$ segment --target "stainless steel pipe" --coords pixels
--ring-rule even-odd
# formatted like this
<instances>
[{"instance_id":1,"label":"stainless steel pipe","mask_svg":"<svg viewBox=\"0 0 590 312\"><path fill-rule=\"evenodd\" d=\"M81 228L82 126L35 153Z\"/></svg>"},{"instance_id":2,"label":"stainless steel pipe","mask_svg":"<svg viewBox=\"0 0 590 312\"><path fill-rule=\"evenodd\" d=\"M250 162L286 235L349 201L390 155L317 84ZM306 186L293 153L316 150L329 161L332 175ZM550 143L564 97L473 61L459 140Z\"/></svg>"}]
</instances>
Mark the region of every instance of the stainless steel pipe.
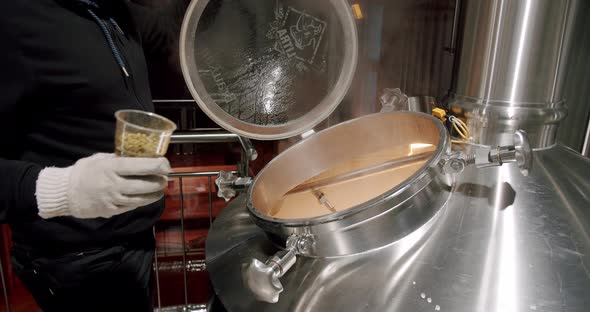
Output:
<instances>
[{"instance_id":1,"label":"stainless steel pipe","mask_svg":"<svg viewBox=\"0 0 590 312\"><path fill-rule=\"evenodd\" d=\"M235 142L240 142L240 137L236 134L225 131L204 131L202 132L177 132L172 135L170 143L174 144L187 143L212 143Z\"/></svg>"},{"instance_id":2,"label":"stainless steel pipe","mask_svg":"<svg viewBox=\"0 0 590 312\"><path fill-rule=\"evenodd\" d=\"M529 135L533 147L541 148L550 146L554 144L559 121L565 117L566 109L562 92L564 72L573 21L577 4L577 0L494 0L482 1L468 0L463 2L464 18L462 22L463 34L460 40L460 48L457 58L458 67L454 78L453 99L450 105L454 112L465 115L474 135L473 142L489 145L503 145L509 143L514 132L519 129L525 130Z\"/></svg>"}]
</instances>

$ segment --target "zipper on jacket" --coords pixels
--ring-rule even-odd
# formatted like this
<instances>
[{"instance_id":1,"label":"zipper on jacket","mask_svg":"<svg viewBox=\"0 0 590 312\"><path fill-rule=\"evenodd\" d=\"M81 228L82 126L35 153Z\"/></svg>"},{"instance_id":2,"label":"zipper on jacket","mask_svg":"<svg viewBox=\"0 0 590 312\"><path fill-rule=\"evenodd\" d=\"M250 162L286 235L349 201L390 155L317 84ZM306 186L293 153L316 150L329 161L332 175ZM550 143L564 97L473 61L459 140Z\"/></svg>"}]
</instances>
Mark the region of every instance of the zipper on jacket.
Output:
<instances>
[{"instance_id":1,"label":"zipper on jacket","mask_svg":"<svg viewBox=\"0 0 590 312\"><path fill-rule=\"evenodd\" d=\"M99 6L92 0L77 0L80 2L90 7L85 10L94 19L103 32L108 45L111 49L116 62L120 67L124 82L127 90L131 89L133 97L138 105L145 110L149 110L148 107L141 102L137 94L136 85L131 66L125 51L124 50L125 42L129 42L129 41L125 34L116 21L111 17L104 19L95 13L92 9L93 8L99 9Z\"/></svg>"},{"instance_id":2,"label":"zipper on jacket","mask_svg":"<svg viewBox=\"0 0 590 312\"><path fill-rule=\"evenodd\" d=\"M132 65L129 61L125 45L130 43L127 37L123 31L118 27L111 23L109 23L108 26L109 30L116 38L115 44L119 50L122 58L126 65L128 76L123 75L123 79L124 79L127 87L131 92L135 100L140 107L148 111L148 107L142 103L138 96L137 92L137 88L135 78L132 67Z\"/></svg>"}]
</instances>

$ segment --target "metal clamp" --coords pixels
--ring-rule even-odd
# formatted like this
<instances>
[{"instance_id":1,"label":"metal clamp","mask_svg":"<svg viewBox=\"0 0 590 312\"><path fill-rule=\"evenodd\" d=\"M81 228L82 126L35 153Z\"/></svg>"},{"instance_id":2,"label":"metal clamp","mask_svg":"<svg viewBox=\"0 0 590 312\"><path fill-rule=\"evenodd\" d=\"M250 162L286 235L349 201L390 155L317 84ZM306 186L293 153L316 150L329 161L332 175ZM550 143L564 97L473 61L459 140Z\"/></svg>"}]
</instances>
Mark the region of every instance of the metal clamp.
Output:
<instances>
[{"instance_id":1,"label":"metal clamp","mask_svg":"<svg viewBox=\"0 0 590 312\"><path fill-rule=\"evenodd\" d=\"M285 249L278 252L263 262L253 258L248 264L244 264L242 271L242 276L244 283L254 296L256 300L272 303L276 303L279 299L279 295L284 289L279 279L296 263L296 255L307 254L313 247L313 239L307 235L298 235L292 234L287 240Z\"/></svg>"},{"instance_id":2,"label":"metal clamp","mask_svg":"<svg viewBox=\"0 0 590 312\"><path fill-rule=\"evenodd\" d=\"M237 195L237 193L246 190L251 185L252 181L252 177L242 177L234 175L234 173L230 171L220 171L218 176L215 181L218 189L217 196L224 199L226 202L228 201Z\"/></svg>"},{"instance_id":3,"label":"metal clamp","mask_svg":"<svg viewBox=\"0 0 590 312\"><path fill-rule=\"evenodd\" d=\"M477 148L474 154L469 156L463 153L458 153L451 155L444 163L444 170L449 173L461 173L467 165L474 165L478 168L483 168L495 166L500 166L506 163L516 163L524 176L528 175L532 169L533 163L533 153L529 143L527 134L523 130L518 130L514 135L514 145L506 146L500 146L495 148L487 147L481 147Z\"/></svg>"},{"instance_id":4,"label":"metal clamp","mask_svg":"<svg viewBox=\"0 0 590 312\"><path fill-rule=\"evenodd\" d=\"M239 176L234 175L233 172L227 171L220 171L218 176L215 181L218 189L217 196L223 198L226 202L236 196L238 192L246 190L252 182L252 178L249 175L249 162L257 159L258 155L251 141L246 138L238 136L238 139L242 147L242 154L241 161L238 165L238 170Z\"/></svg>"}]
</instances>

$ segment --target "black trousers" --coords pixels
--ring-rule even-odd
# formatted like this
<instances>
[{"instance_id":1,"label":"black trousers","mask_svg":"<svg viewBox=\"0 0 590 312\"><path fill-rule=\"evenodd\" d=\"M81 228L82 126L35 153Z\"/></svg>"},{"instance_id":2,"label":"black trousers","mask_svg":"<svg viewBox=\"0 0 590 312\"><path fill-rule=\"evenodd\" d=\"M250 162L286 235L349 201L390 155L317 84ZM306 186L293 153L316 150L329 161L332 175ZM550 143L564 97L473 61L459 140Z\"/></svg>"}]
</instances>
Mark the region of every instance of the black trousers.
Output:
<instances>
[{"instance_id":1,"label":"black trousers","mask_svg":"<svg viewBox=\"0 0 590 312\"><path fill-rule=\"evenodd\" d=\"M113 247L64 254L57 256L39 256L15 246L12 251L12 262L16 273L31 293L40 307L45 312L94 311L122 311L153 312L152 281L152 263L154 252L153 247L111 246Z\"/></svg>"}]
</instances>

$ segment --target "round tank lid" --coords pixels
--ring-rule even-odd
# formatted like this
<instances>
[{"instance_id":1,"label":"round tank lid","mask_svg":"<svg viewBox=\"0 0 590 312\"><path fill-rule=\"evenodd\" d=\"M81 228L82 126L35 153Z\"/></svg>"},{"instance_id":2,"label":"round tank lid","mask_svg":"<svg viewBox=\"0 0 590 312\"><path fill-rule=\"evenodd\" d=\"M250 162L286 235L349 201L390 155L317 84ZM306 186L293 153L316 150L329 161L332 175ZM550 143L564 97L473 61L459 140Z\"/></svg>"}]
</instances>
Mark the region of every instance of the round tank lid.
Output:
<instances>
[{"instance_id":1,"label":"round tank lid","mask_svg":"<svg viewBox=\"0 0 590 312\"><path fill-rule=\"evenodd\" d=\"M357 61L358 46L355 23L349 4L344 0L319 1L315 0L260 0L196 0L191 3L184 18L180 42L180 58L182 71L189 90L199 106L209 117L226 130L252 139L271 140L292 137L311 129L330 115L339 104L347 92L353 77Z\"/></svg>"}]
</instances>

